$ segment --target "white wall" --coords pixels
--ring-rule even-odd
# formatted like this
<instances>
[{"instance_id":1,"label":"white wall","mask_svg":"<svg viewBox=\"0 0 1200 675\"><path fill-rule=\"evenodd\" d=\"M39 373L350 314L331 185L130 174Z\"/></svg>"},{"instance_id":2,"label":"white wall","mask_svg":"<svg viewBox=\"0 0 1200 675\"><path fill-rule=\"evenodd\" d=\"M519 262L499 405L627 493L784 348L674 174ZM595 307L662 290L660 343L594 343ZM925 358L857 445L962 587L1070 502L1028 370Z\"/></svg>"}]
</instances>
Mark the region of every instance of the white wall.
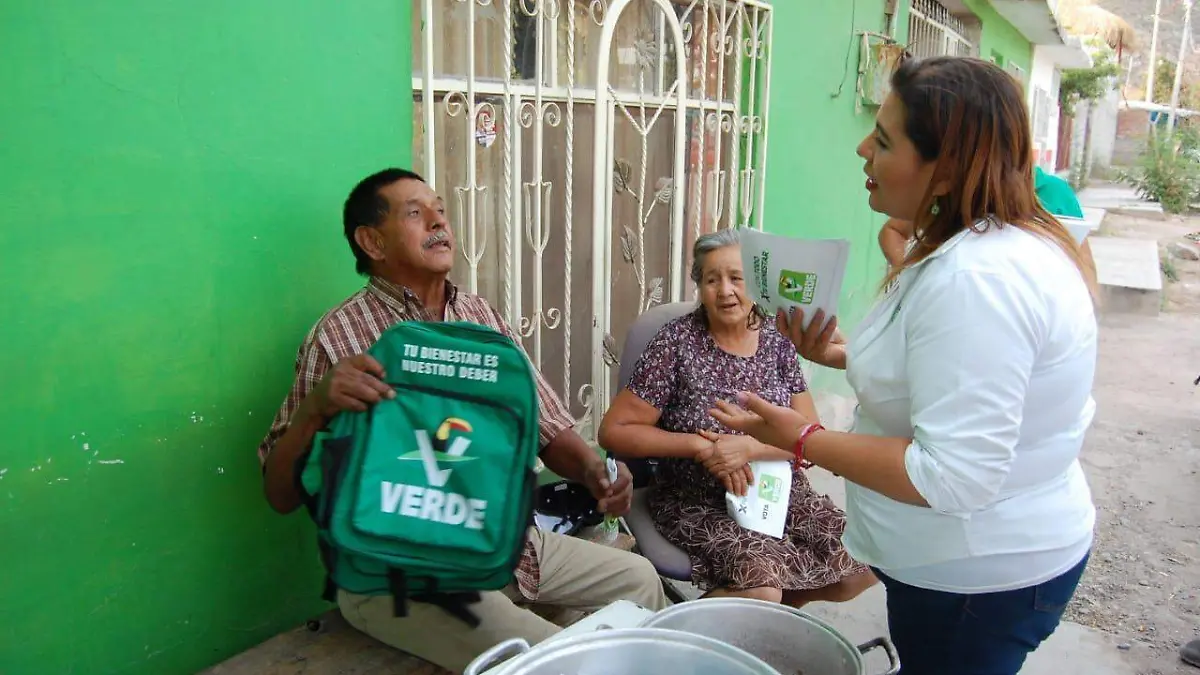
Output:
<instances>
[{"instance_id":1,"label":"white wall","mask_svg":"<svg viewBox=\"0 0 1200 675\"><path fill-rule=\"evenodd\" d=\"M1091 122L1093 166L1101 166L1106 167L1112 164L1115 149L1121 93L1114 88L1103 98L1097 102Z\"/></svg>"},{"instance_id":2,"label":"white wall","mask_svg":"<svg viewBox=\"0 0 1200 675\"><path fill-rule=\"evenodd\" d=\"M1060 73L1050 50L1042 46L1035 46L1032 66L1027 87L1027 101L1033 126L1036 163L1046 171L1053 172L1057 151L1059 114L1058 101ZM1039 124L1039 115L1046 118L1044 124Z\"/></svg>"}]
</instances>

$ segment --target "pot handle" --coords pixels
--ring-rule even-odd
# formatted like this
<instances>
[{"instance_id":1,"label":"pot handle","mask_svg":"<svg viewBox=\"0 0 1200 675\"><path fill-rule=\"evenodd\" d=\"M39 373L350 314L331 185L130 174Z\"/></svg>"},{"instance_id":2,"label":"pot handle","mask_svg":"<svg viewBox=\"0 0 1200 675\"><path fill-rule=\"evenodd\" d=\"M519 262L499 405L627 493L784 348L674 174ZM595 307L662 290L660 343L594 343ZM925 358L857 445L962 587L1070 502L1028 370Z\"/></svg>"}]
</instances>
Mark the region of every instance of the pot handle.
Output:
<instances>
[{"instance_id":1,"label":"pot handle","mask_svg":"<svg viewBox=\"0 0 1200 675\"><path fill-rule=\"evenodd\" d=\"M489 649L472 661L463 672L463 675L480 675L489 669L498 662L529 651L530 647L528 642L520 638L514 638L502 642Z\"/></svg>"},{"instance_id":2,"label":"pot handle","mask_svg":"<svg viewBox=\"0 0 1200 675\"><path fill-rule=\"evenodd\" d=\"M878 637L860 645L857 648L860 653L864 655L877 648L881 648L884 650L889 662L889 669L882 675L897 675L900 670L900 659L892 642L886 637Z\"/></svg>"}]
</instances>

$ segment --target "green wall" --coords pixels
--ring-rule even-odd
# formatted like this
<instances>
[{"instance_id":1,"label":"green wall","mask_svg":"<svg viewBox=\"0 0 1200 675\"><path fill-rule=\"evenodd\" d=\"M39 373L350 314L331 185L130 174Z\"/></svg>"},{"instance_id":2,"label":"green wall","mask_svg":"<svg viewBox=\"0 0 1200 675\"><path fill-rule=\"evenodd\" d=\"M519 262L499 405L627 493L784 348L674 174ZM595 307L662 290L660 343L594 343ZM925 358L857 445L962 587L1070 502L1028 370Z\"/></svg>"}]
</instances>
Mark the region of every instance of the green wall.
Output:
<instances>
[{"instance_id":1,"label":"green wall","mask_svg":"<svg viewBox=\"0 0 1200 675\"><path fill-rule=\"evenodd\" d=\"M1033 48L1029 41L995 11L993 7L985 0L964 0L965 4L979 17L982 25L982 34L978 52L981 58L987 59L994 53L1002 57L1001 65L1007 67L1009 63L1015 64L1024 70L1027 78L1031 72Z\"/></svg>"},{"instance_id":2,"label":"green wall","mask_svg":"<svg viewBox=\"0 0 1200 675\"><path fill-rule=\"evenodd\" d=\"M322 607L311 527L300 514L285 519L270 512L262 498L255 449L287 388L298 340L327 307L359 283L340 232L340 203L355 180L384 165L408 163L411 147L409 3L390 0L283 2L125 0L111 3L7 1L0 4L0 221L0 307L4 321L0 361L6 387L0 412L0 542L5 554L0 594L0 674L190 674L295 624Z\"/></svg>"},{"instance_id":3,"label":"green wall","mask_svg":"<svg viewBox=\"0 0 1200 675\"><path fill-rule=\"evenodd\" d=\"M764 210L764 230L811 238L846 238L852 242L850 260L839 305L840 324L851 329L873 305L886 265L876 242L884 218L870 210L864 185L863 160L855 154L856 147L873 126L876 108L855 109L855 83L858 66L858 40L853 31L883 31L884 0L809 3L776 1L769 130L767 195ZM1029 43L984 0L965 0L982 22L981 55L997 51L1029 72L1033 51ZM814 389L843 394L849 392L842 373L817 367L813 379ZM908 2L899 2L895 37L902 42L907 38ZM852 39L854 44L847 71L843 73L842 62ZM805 39L780 38L802 32ZM840 96L834 95L845 77Z\"/></svg>"},{"instance_id":4,"label":"green wall","mask_svg":"<svg viewBox=\"0 0 1200 675\"><path fill-rule=\"evenodd\" d=\"M886 265L875 240L884 218L869 209L862 160L855 153L857 146L874 125L875 108L855 109L859 41L854 31L882 31L884 0L850 2L789 2L775 2L775 16L764 228L768 231L809 238L846 238L853 242L839 310L841 324L848 327L856 323L872 304ZM819 368L812 382L817 388L845 390L842 374ZM848 47L853 49L846 70L842 70ZM906 15L899 18L898 26L906 26ZM788 38L803 33L803 39Z\"/></svg>"}]
</instances>

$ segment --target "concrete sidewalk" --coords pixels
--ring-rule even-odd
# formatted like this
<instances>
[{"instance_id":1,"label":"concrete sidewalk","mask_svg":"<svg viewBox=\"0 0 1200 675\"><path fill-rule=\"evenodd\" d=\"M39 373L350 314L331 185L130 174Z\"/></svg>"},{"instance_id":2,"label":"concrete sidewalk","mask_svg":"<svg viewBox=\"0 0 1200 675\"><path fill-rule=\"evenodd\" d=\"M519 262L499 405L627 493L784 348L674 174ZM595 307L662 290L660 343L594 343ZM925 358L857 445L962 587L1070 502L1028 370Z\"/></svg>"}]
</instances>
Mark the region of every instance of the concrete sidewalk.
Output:
<instances>
[{"instance_id":1,"label":"concrete sidewalk","mask_svg":"<svg viewBox=\"0 0 1200 675\"><path fill-rule=\"evenodd\" d=\"M1161 204L1157 202L1146 201L1139 196L1136 190L1126 184L1112 183L1103 183L1099 182L1082 190L1076 195L1080 203L1086 209L1102 209L1109 212L1138 216L1161 220L1165 217Z\"/></svg>"}]
</instances>

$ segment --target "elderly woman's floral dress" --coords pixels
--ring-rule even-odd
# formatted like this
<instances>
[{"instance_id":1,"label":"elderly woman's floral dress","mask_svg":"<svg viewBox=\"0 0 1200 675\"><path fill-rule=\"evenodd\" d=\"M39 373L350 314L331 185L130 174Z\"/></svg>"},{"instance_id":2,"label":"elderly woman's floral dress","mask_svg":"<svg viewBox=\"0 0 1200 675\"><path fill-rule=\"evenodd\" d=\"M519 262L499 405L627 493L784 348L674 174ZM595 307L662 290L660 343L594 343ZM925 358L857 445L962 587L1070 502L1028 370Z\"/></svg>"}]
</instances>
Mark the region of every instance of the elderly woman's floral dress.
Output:
<instances>
[{"instance_id":1,"label":"elderly woman's floral dress","mask_svg":"<svg viewBox=\"0 0 1200 675\"><path fill-rule=\"evenodd\" d=\"M672 543L686 552L691 560L693 581L703 589L772 587L788 590L808 590L827 586L868 569L851 558L840 544L846 517L828 498L815 492L802 470L794 470L787 523L782 540L740 527L727 513L724 485L701 464L685 459L664 459L660 460L659 483L650 505L657 528ZM694 433L702 429L727 434L735 433L718 422L708 413L718 399L730 400L738 391L753 391L774 404L789 405L791 396L808 390L793 345L768 321L760 331L757 354L746 358L725 352L716 344L705 324L702 308L665 325L644 350L627 388L662 412L657 426L669 432Z\"/></svg>"}]
</instances>

